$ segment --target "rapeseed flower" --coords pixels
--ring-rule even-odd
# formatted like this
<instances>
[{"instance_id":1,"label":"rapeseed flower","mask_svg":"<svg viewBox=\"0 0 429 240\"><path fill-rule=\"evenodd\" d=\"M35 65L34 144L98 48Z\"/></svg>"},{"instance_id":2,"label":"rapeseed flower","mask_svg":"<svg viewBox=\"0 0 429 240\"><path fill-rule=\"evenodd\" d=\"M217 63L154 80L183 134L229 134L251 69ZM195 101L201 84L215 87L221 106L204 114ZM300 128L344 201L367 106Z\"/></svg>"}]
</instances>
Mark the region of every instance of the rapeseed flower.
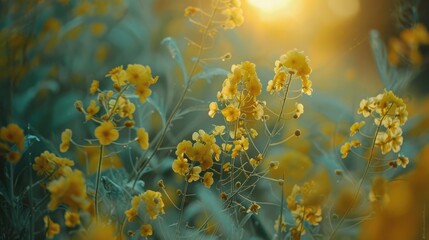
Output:
<instances>
[{"instance_id":1,"label":"rapeseed flower","mask_svg":"<svg viewBox=\"0 0 429 240\"><path fill-rule=\"evenodd\" d=\"M140 231L141 236L151 236L153 233L152 229L152 225L148 224L143 224L142 226L141 224Z\"/></svg>"},{"instance_id":2,"label":"rapeseed flower","mask_svg":"<svg viewBox=\"0 0 429 240\"><path fill-rule=\"evenodd\" d=\"M136 140L139 144L142 149L147 150L149 146L149 136L147 132L146 132L144 128L141 128L137 129L137 136Z\"/></svg>"},{"instance_id":3,"label":"rapeseed flower","mask_svg":"<svg viewBox=\"0 0 429 240\"><path fill-rule=\"evenodd\" d=\"M62 141L60 145L60 151L63 153L68 151L70 143L72 136L72 131L70 129L66 129L62 132L61 137L61 141Z\"/></svg>"},{"instance_id":4,"label":"rapeseed flower","mask_svg":"<svg viewBox=\"0 0 429 240\"><path fill-rule=\"evenodd\" d=\"M16 145L19 151L23 151L24 149L24 132L18 125L14 123L10 123L7 127L2 127L0 130L0 139Z\"/></svg>"},{"instance_id":5,"label":"rapeseed flower","mask_svg":"<svg viewBox=\"0 0 429 240\"><path fill-rule=\"evenodd\" d=\"M59 224L54 222L49 216L45 216L44 219L45 227L47 228L46 235L47 238L52 238L60 232L60 226Z\"/></svg>"},{"instance_id":6,"label":"rapeseed flower","mask_svg":"<svg viewBox=\"0 0 429 240\"><path fill-rule=\"evenodd\" d=\"M109 122L104 122L99 125L95 130L95 132L94 132L96 137L102 145L108 145L115 141L119 138L119 134L118 130L116 130L114 125L112 122L108 121Z\"/></svg>"}]
</instances>

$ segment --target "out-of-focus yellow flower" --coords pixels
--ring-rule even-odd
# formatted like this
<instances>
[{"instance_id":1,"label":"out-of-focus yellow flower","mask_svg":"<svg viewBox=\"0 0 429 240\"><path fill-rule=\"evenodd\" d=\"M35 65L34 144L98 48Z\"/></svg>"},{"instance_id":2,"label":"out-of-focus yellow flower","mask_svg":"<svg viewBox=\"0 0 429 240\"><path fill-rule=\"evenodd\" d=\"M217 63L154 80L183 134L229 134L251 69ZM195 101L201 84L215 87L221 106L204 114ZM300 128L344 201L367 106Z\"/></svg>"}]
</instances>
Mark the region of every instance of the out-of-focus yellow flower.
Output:
<instances>
[{"instance_id":1,"label":"out-of-focus yellow flower","mask_svg":"<svg viewBox=\"0 0 429 240\"><path fill-rule=\"evenodd\" d=\"M90 104L86 110L86 117L85 117L87 121L91 119L92 119L93 116L99 112L100 108L100 106L98 106L95 100L92 100L91 99Z\"/></svg>"},{"instance_id":2,"label":"out-of-focus yellow flower","mask_svg":"<svg viewBox=\"0 0 429 240\"><path fill-rule=\"evenodd\" d=\"M350 136L352 136L356 134L360 129L361 128L365 125L365 121L360 121L362 122L357 122L353 124L350 128Z\"/></svg>"},{"instance_id":3,"label":"out-of-focus yellow flower","mask_svg":"<svg viewBox=\"0 0 429 240\"><path fill-rule=\"evenodd\" d=\"M293 116L293 118L297 119L298 118L304 113L304 108L303 104L299 103L295 103L295 112Z\"/></svg>"},{"instance_id":4,"label":"out-of-focus yellow flower","mask_svg":"<svg viewBox=\"0 0 429 240\"><path fill-rule=\"evenodd\" d=\"M64 218L65 220L65 225L68 227L72 228L80 224L80 216L78 212L76 212L66 211L65 214Z\"/></svg>"},{"instance_id":5,"label":"out-of-focus yellow flower","mask_svg":"<svg viewBox=\"0 0 429 240\"><path fill-rule=\"evenodd\" d=\"M106 25L105 24L100 22L95 22L97 23L92 23L90 27L91 31L91 33L95 36L100 36L104 33L106 29Z\"/></svg>"},{"instance_id":6,"label":"out-of-focus yellow flower","mask_svg":"<svg viewBox=\"0 0 429 240\"><path fill-rule=\"evenodd\" d=\"M98 168L98 165L100 153L100 148L96 146L85 146L82 150L78 152L78 160L80 165L87 169L87 174L92 174L96 172ZM123 167L121 159L117 154L110 153L106 148L104 151L105 153L102 162L102 167L101 171L105 171L105 170L113 168L115 169Z\"/></svg>"},{"instance_id":7,"label":"out-of-focus yellow flower","mask_svg":"<svg viewBox=\"0 0 429 240\"><path fill-rule=\"evenodd\" d=\"M142 149L147 150L149 146L149 136L147 132L146 132L144 128L141 128L137 129L137 136L136 140L139 144Z\"/></svg>"},{"instance_id":8,"label":"out-of-focus yellow flower","mask_svg":"<svg viewBox=\"0 0 429 240\"><path fill-rule=\"evenodd\" d=\"M404 168L406 168L407 164L408 166L409 161L408 157L403 156L399 155L396 161L397 165L401 165Z\"/></svg>"},{"instance_id":9,"label":"out-of-focus yellow flower","mask_svg":"<svg viewBox=\"0 0 429 240\"><path fill-rule=\"evenodd\" d=\"M275 220L274 224L274 228L277 233L279 230L280 214L276 220ZM281 228L280 230L283 232L286 232L286 225L287 227L284 217L282 217Z\"/></svg>"},{"instance_id":10,"label":"out-of-focus yellow flower","mask_svg":"<svg viewBox=\"0 0 429 240\"><path fill-rule=\"evenodd\" d=\"M340 151L342 155L342 157L343 159L347 157L348 154L351 150L351 146L349 142L344 143L341 147L340 150Z\"/></svg>"},{"instance_id":11,"label":"out-of-focus yellow flower","mask_svg":"<svg viewBox=\"0 0 429 240\"><path fill-rule=\"evenodd\" d=\"M34 171L35 170L38 176L39 175L45 175L47 176L54 171L55 167L53 163L49 158L53 158L54 157L53 154L52 154L47 151L46 151L39 156L35 158L35 162L32 166Z\"/></svg>"},{"instance_id":12,"label":"out-of-focus yellow flower","mask_svg":"<svg viewBox=\"0 0 429 240\"><path fill-rule=\"evenodd\" d=\"M0 139L16 145L19 151L23 151L24 149L24 132L17 124L11 123L6 127L2 127L0 130Z\"/></svg>"},{"instance_id":13,"label":"out-of-focus yellow flower","mask_svg":"<svg viewBox=\"0 0 429 240\"><path fill-rule=\"evenodd\" d=\"M116 229L115 225L106 223L105 221L94 221L89 227L87 230L85 236L81 239L90 240L118 240L118 236L116 234Z\"/></svg>"},{"instance_id":14,"label":"out-of-focus yellow flower","mask_svg":"<svg viewBox=\"0 0 429 240\"><path fill-rule=\"evenodd\" d=\"M212 132L214 136L220 135L224 135L225 134L224 130L225 132L225 126L223 125L214 125L214 130Z\"/></svg>"},{"instance_id":15,"label":"out-of-focus yellow flower","mask_svg":"<svg viewBox=\"0 0 429 240\"><path fill-rule=\"evenodd\" d=\"M60 145L60 151L63 153L68 151L70 143L72 136L72 131L70 129L66 129L62 132L61 137L61 141L62 141Z\"/></svg>"},{"instance_id":16,"label":"out-of-focus yellow flower","mask_svg":"<svg viewBox=\"0 0 429 240\"><path fill-rule=\"evenodd\" d=\"M203 184L208 188L212 187L211 186L214 182L213 176L213 172L206 172L204 175L203 180Z\"/></svg>"},{"instance_id":17,"label":"out-of-focus yellow flower","mask_svg":"<svg viewBox=\"0 0 429 240\"><path fill-rule=\"evenodd\" d=\"M140 231L141 236L151 236L153 233L152 229L152 225L148 224L143 224L142 226L141 224Z\"/></svg>"},{"instance_id":18,"label":"out-of-focus yellow flower","mask_svg":"<svg viewBox=\"0 0 429 240\"><path fill-rule=\"evenodd\" d=\"M226 16L226 19L223 25L223 28L226 29L232 29L239 26L243 24L244 20L243 13L242 9L238 7L231 7L222 11L222 14Z\"/></svg>"},{"instance_id":19,"label":"out-of-focus yellow flower","mask_svg":"<svg viewBox=\"0 0 429 240\"><path fill-rule=\"evenodd\" d=\"M62 24L58 19L54 18L50 18L46 20L43 27L43 31L46 32L58 33L61 30Z\"/></svg>"},{"instance_id":20,"label":"out-of-focus yellow flower","mask_svg":"<svg viewBox=\"0 0 429 240\"><path fill-rule=\"evenodd\" d=\"M199 9L193 6L189 6L185 8L184 15L186 17L194 15L198 10Z\"/></svg>"},{"instance_id":21,"label":"out-of-focus yellow flower","mask_svg":"<svg viewBox=\"0 0 429 240\"><path fill-rule=\"evenodd\" d=\"M308 79L308 76L304 76L300 79L302 79L302 92L307 95L311 96L313 91L312 86L312 81Z\"/></svg>"},{"instance_id":22,"label":"out-of-focus yellow flower","mask_svg":"<svg viewBox=\"0 0 429 240\"><path fill-rule=\"evenodd\" d=\"M99 88L99 81L97 80L93 80L90 87L90 94L92 94L92 95L96 93Z\"/></svg>"},{"instance_id":23,"label":"out-of-focus yellow flower","mask_svg":"<svg viewBox=\"0 0 429 240\"><path fill-rule=\"evenodd\" d=\"M129 222L130 222L134 221L136 217L138 214L137 208L132 207L132 208L129 209L125 211L125 214Z\"/></svg>"},{"instance_id":24,"label":"out-of-focus yellow flower","mask_svg":"<svg viewBox=\"0 0 429 240\"><path fill-rule=\"evenodd\" d=\"M148 87L153 84L158 80L158 77L153 78L151 72L151 70L149 66L144 66L140 64L129 64L127 67L126 72L127 78L130 83L143 86Z\"/></svg>"},{"instance_id":25,"label":"out-of-focus yellow flower","mask_svg":"<svg viewBox=\"0 0 429 240\"><path fill-rule=\"evenodd\" d=\"M217 112L218 110L219 112L218 104L215 102L211 102L209 105L209 111L208 115L212 118L214 117Z\"/></svg>"},{"instance_id":26,"label":"out-of-focus yellow flower","mask_svg":"<svg viewBox=\"0 0 429 240\"><path fill-rule=\"evenodd\" d=\"M119 134L118 130L115 129L115 127L113 123L109 121L110 122L104 122L99 125L95 130L95 135L99 141L101 145L108 145L115 141L119 138Z\"/></svg>"},{"instance_id":27,"label":"out-of-focus yellow flower","mask_svg":"<svg viewBox=\"0 0 429 240\"><path fill-rule=\"evenodd\" d=\"M374 204L377 208L381 208L387 205L390 201L390 196L389 198L387 187L388 187L388 183L386 179L382 177L376 177L373 181L370 193L369 194L369 198L370 202Z\"/></svg>"},{"instance_id":28,"label":"out-of-focus yellow flower","mask_svg":"<svg viewBox=\"0 0 429 240\"><path fill-rule=\"evenodd\" d=\"M49 216L45 216L44 219L45 227L47 228L46 235L47 238L52 238L60 232L60 225L52 221Z\"/></svg>"},{"instance_id":29,"label":"out-of-focus yellow flower","mask_svg":"<svg viewBox=\"0 0 429 240\"><path fill-rule=\"evenodd\" d=\"M200 174L202 169L200 168L202 167L196 166L194 168L193 166L189 173L187 179L188 182L197 181L200 179L200 175L198 174Z\"/></svg>"},{"instance_id":30,"label":"out-of-focus yellow flower","mask_svg":"<svg viewBox=\"0 0 429 240\"><path fill-rule=\"evenodd\" d=\"M90 203L87 197L85 179L82 173L78 170L73 170L69 169L65 171L65 175L56 180L51 181L47 187L48 190L51 194L51 198L47 208L50 210L55 210L59 205L59 204L63 203L70 207L71 210L76 212L80 209L85 210L89 207Z\"/></svg>"}]
</instances>

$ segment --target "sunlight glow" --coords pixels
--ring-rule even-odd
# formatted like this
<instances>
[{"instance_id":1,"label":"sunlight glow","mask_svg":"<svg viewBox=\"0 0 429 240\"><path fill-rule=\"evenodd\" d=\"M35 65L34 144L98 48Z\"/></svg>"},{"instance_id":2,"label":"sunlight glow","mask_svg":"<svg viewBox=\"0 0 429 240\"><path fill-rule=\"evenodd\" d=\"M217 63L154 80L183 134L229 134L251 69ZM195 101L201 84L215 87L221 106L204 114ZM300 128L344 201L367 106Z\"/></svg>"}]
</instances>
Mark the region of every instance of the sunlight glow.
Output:
<instances>
[{"instance_id":1,"label":"sunlight glow","mask_svg":"<svg viewBox=\"0 0 429 240\"><path fill-rule=\"evenodd\" d=\"M278 11L282 9L284 9L289 5L290 1L291 0L248 0L248 3L256 8L257 8L262 11L268 13Z\"/></svg>"}]
</instances>

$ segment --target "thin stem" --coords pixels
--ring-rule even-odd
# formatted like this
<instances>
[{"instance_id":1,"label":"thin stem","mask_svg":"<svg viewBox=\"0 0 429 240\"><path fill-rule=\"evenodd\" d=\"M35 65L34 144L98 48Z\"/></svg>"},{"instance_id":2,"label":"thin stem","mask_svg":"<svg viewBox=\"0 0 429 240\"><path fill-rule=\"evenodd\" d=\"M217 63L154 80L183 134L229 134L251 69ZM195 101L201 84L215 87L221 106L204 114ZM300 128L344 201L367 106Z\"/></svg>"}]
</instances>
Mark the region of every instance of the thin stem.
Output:
<instances>
[{"instance_id":1,"label":"thin stem","mask_svg":"<svg viewBox=\"0 0 429 240\"><path fill-rule=\"evenodd\" d=\"M98 202L99 184L101 176L101 174L103 155L104 145L100 145L100 150L98 164L96 178L96 182L94 200L94 205L96 214L97 222L99 219L99 215Z\"/></svg>"},{"instance_id":2,"label":"thin stem","mask_svg":"<svg viewBox=\"0 0 429 240\"><path fill-rule=\"evenodd\" d=\"M158 151L164 141L168 130L175 117L181 106L186 96L189 91L189 89L192 84L192 78L194 75L203 53L203 47L206 41L208 29L211 27L213 19L218 9L219 0L217 0L212 13L209 19L206 27L202 34L201 41L201 46L198 51L197 57L192 67L184 89L178 101L166 122L163 130L161 136L157 142L150 156L146 160L142 158L139 160L136 167L137 173L131 175L130 181L134 180L133 187L134 188L137 181L142 175L143 171L153 158Z\"/></svg>"},{"instance_id":3,"label":"thin stem","mask_svg":"<svg viewBox=\"0 0 429 240\"><path fill-rule=\"evenodd\" d=\"M336 233L354 206L357 200L364 181L365 181L367 175L369 171L369 169L373 159L374 151L376 144L375 144L377 136L380 130L383 121L386 116L386 114L384 114L381 119L379 124L378 124L372 144L369 157L362 177L357 188L352 201L350 205L347 209L343 216L341 218L339 222L335 227L329 238L330 240L334 239ZM392 103L387 111L388 112L393 105Z\"/></svg>"}]
</instances>

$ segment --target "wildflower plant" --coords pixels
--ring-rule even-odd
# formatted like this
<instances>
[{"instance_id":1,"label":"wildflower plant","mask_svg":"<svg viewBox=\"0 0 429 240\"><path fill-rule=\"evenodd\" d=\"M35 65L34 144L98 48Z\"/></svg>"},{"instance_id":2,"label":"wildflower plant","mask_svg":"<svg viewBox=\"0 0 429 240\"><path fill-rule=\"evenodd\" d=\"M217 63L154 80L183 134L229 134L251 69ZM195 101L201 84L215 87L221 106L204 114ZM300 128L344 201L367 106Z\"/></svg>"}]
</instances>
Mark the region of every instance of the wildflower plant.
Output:
<instances>
[{"instance_id":1,"label":"wildflower plant","mask_svg":"<svg viewBox=\"0 0 429 240\"><path fill-rule=\"evenodd\" d=\"M398 216L409 211L415 215L418 207L423 206L424 217L428 197L424 193L427 171L424 161L429 132L425 131L429 117L405 95L407 85L425 64L425 49L429 38L425 24L416 22L405 28L385 46L378 32L372 31L369 39L385 92L363 99L351 113L346 103L337 115L341 100L333 92L329 98L335 105L321 100L324 92L311 82L320 67L309 60L317 57L318 51L303 51L291 46L275 50L274 57L264 53L263 62L250 54L238 60L235 35L247 30L238 29L247 23L253 27L256 20L248 16L247 5L252 1L228 0L197 1L181 10L179 22L174 14L167 14L172 20L168 27L156 17L168 6L183 6L179 3L124 1L58 1L7 2L0 18L0 36L6 40L0 47L0 68L7 71L0 71L0 93L7 92L1 105L0 148L0 239L242 239L335 239L343 234L354 237L362 228L384 216ZM174 37L157 38L163 34L178 31L183 21L193 30L185 33L183 41ZM338 118L343 115L353 116L354 122L347 126L344 137ZM398 208L397 195L408 196ZM329 133L323 125L339 125ZM332 140L333 145L320 142L322 138ZM34 23L33 29L22 23ZM325 114L329 121L319 118Z\"/></svg>"}]
</instances>

